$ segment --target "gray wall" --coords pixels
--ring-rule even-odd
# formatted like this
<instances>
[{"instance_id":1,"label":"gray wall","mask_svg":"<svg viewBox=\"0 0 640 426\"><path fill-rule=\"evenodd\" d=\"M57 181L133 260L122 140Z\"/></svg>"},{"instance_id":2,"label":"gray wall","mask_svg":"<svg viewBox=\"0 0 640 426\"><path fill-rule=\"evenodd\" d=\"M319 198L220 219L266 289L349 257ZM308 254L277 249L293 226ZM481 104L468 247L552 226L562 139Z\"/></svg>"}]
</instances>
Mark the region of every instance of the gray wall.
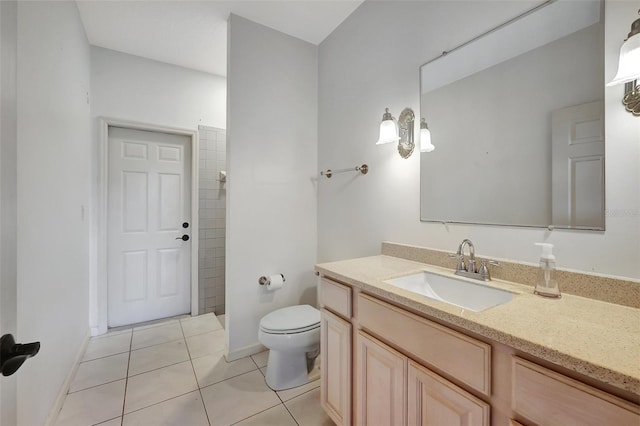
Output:
<instances>
[{"instance_id":1,"label":"gray wall","mask_svg":"<svg viewBox=\"0 0 640 426\"><path fill-rule=\"evenodd\" d=\"M18 373L18 425L43 425L80 353L84 339L88 337L89 266L90 146L91 141L89 96L90 86L90 50L75 2L43 2L18 2L17 123L18 140L17 161L17 325L18 339L23 342L40 341L42 346L38 355L28 361Z\"/></svg>"},{"instance_id":2,"label":"gray wall","mask_svg":"<svg viewBox=\"0 0 640 426\"><path fill-rule=\"evenodd\" d=\"M637 261L640 256L640 170L638 166L640 122L620 105L623 89L619 86L605 89L607 231L603 232L531 229L472 225L447 225L419 222L420 157L415 154L407 160L401 158L392 144L376 146L378 127L384 108L389 107L396 117L403 108L409 106L419 113L419 67L422 63L531 7L532 2L448 1L411 2L366 1L319 46L319 169L348 167L367 162L371 168L367 176L343 176L320 182L318 202L318 256L321 261L378 254L381 241L387 240L454 251L463 238L472 238L477 254L534 263L540 255L533 242L554 242L559 267L636 278L640 277ZM619 48L637 11L631 2L607 1L605 13L605 80L610 80L615 73Z\"/></svg>"},{"instance_id":3,"label":"gray wall","mask_svg":"<svg viewBox=\"0 0 640 426\"><path fill-rule=\"evenodd\" d=\"M0 75L0 330L1 334L11 333L15 336L17 329L17 261L16 257L17 247L17 95L16 87L17 55L17 3L13 1L1 1L0 6ZM12 425L17 423L17 407L16 394L17 375L0 379L0 425Z\"/></svg>"},{"instance_id":4,"label":"gray wall","mask_svg":"<svg viewBox=\"0 0 640 426\"><path fill-rule=\"evenodd\" d=\"M279 308L303 302L314 304L316 280L312 270L317 258L316 214L317 210L317 47L232 14L229 22L227 159L228 175L227 189L226 290L226 314L228 349L232 358L260 350L257 337L259 320L267 313ZM282 273L286 276L285 287L269 294L258 282L259 276Z\"/></svg>"}]
</instances>

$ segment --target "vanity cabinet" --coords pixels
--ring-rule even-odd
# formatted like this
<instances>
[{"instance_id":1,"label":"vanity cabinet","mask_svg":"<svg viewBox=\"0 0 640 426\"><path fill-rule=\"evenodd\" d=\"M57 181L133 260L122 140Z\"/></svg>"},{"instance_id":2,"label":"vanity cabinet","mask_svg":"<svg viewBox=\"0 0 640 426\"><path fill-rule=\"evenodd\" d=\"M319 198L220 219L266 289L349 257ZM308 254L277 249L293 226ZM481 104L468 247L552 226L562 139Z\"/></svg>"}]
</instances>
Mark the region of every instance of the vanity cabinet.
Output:
<instances>
[{"instance_id":1,"label":"vanity cabinet","mask_svg":"<svg viewBox=\"0 0 640 426\"><path fill-rule=\"evenodd\" d=\"M349 287L323 279L320 282L319 296L321 308L321 405L337 426L351 426L352 409L352 391L351 387L352 373L352 325L350 321L351 309L351 291ZM328 309L332 309L335 313Z\"/></svg>"},{"instance_id":2,"label":"vanity cabinet","mask_svg":"<svg viewBox=\"0 0 640 426\"><path fill-rule=\"evenodd\" d=\"M593 425L640 426L640 406L627 396L623 399L594 387L599 385L591 379L579 380L582 376L540 360L538 364L535 357L497 342L481 340L408 309L385 298L365 293L360 289L323 277L319 285L319 298L322 309L321 366L321 404L337 425L482 426L574 426ZM566 375L549 369L562 370Z\"/></svg>"},{"instance_id":3,"label":"vanity cabinet","mask_svg":"<svg viewBox=\"0 0 640 426\"><path fill-rule=\"evenodd\" d=\"M490 388L490 346L403 310L371 296L359 293L357 300L358 343L357 372L357 425L386 424L390 425L479 426L489 426L491 408L488 404L429 369L426 364L449 374L485 394ZM395 349L370 335L374 335L394 345Z\"/></svg>"}]
</instances>

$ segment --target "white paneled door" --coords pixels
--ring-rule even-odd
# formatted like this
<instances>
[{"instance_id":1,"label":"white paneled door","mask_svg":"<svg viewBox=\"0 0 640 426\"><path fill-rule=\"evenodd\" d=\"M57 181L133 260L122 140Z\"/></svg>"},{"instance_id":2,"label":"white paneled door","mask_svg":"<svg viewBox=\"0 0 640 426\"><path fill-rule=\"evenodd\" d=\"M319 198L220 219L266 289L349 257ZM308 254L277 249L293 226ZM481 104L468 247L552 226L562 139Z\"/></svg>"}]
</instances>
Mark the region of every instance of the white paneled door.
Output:
<instances>
[{"instance_id":1,"label":"white paneled door","mask_svg":"<svg viewBox=\"0 0 640 426\"><path fill-rule=\"evenodd\" d=\"M589 228L604 229L604 215L604 107L601 100L556 110L551 112L552 131L552 225L576 228Z\"/></svg>"},{"instance_id":2,"label":"white paneled door","mask_svg":"<svg viewBox=\"0 0 640 426\"><path fill-rule=\"evenodd\" d=\"M190 149L190 139L186 136L114 127L109 127L108 152L108 278L108 327L131 324L190 312L190 238L192 231L190 213L191 154Z\"/></svg>"}]
</instances>

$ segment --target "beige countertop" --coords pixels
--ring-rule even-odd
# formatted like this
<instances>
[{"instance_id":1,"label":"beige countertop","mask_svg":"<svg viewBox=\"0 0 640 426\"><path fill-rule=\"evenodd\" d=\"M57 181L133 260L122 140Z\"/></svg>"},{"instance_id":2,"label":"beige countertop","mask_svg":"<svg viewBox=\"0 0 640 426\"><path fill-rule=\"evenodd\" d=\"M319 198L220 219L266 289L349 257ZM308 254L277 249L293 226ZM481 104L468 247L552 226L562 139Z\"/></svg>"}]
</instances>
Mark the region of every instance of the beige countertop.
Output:
<instances>
[{"instance_id":1,"label":"beige countertop","mask_svg":"<svg viewBox=\"0 0 640 426\"><path fill-rule=\"evenodd\" d=\"M383 281L423 271L428 271L463 279L454 275L452 270L389 256L380 255L315 265L316 270L325 275L464 329L624 390L640 395L640 309L565 294L559 299L547 299L534 295L532 287L495 279L487 285L508 290L515 293L513 301L478 312L473 312L444 302L436 301L396 287Z\"/></svg>"}]
</instances>

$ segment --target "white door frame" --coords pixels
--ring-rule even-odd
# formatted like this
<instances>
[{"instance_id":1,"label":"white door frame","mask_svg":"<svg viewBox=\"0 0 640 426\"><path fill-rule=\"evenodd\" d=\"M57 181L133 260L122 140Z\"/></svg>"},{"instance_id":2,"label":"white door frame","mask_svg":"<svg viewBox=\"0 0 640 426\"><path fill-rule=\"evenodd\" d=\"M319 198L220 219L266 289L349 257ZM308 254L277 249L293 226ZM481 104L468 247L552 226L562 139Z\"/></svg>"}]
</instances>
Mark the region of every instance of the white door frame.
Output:
<instances>
[{"instance_id":1,"label":"white door frame","mask_svg":"<svg viewBox=\"0 0 640 426\"><path fill-rule=\"evenodd\" d=\"M91 303L92 311L97 313L97 326L92 326L92 335L103 334L107 332L108 317L107 304L108 299L107 274L107 254L108 182L108 127L122 127L126 128L187 136L190 138L191 154L191 265L190 273L191 280L191 316L198 315L198 264L199 254L198 250L199 240L199 150L198 131L130 121L105 117L98 118L99 126L98 150L97 154L98 170L98 179L97 192L98 196L97 235L97 287L95 296L91 295Z\"/></svg>"}]
</instances>

